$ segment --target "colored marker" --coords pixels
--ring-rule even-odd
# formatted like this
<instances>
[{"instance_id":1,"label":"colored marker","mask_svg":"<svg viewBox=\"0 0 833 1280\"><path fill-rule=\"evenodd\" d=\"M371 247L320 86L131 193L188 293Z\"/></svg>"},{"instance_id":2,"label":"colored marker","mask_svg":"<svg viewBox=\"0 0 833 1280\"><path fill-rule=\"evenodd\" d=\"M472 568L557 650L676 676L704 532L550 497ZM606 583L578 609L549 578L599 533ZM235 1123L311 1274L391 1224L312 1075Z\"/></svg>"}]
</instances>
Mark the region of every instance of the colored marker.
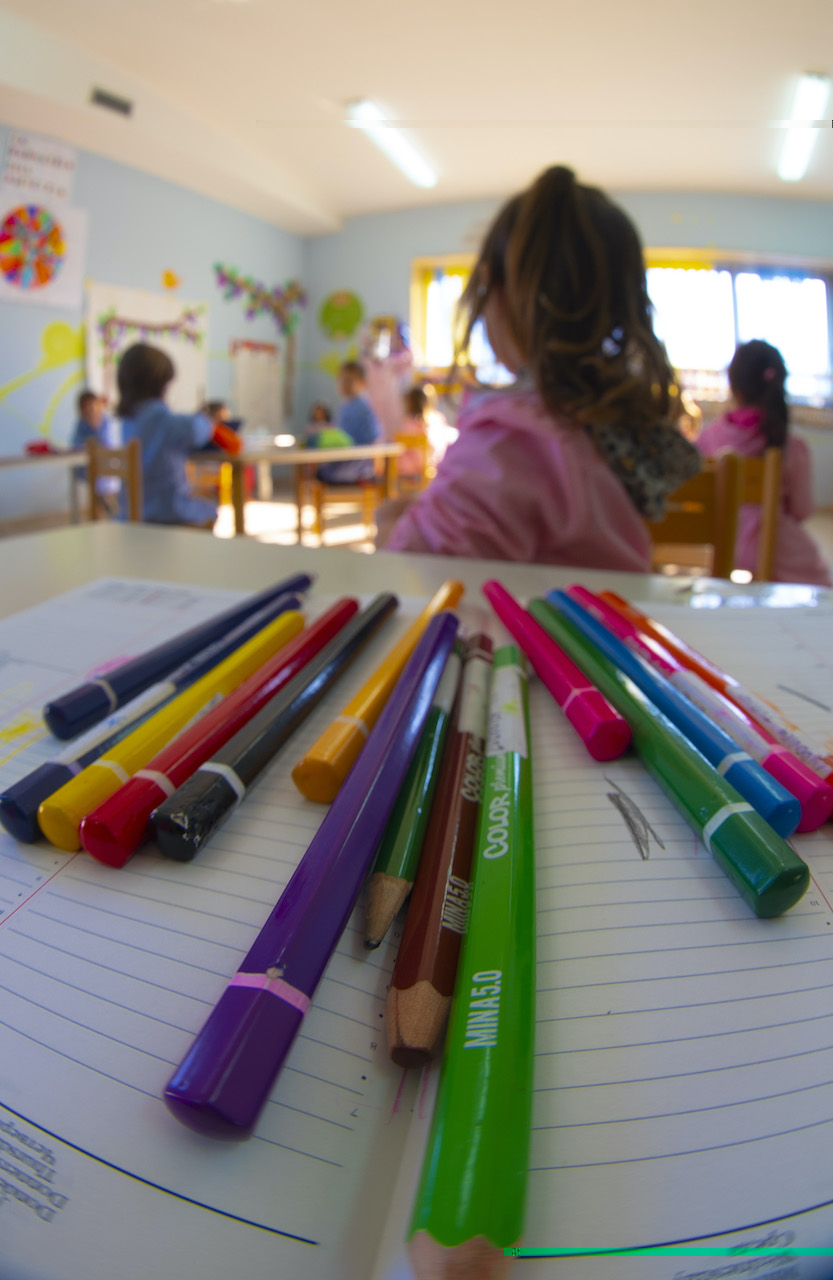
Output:
<instances>
[{"instance_id":1,"label":"colored marker","mask_svg":"<svg viewBox=\"0 0 833 1280\"><path fill-rule=\"evenodd\" d=\"M474 859L470 921L463 947L434 1115L409 1235L411 1258L418 1280L446 1277L494 1277L505 1274L504 1249L517 1246L522 1234L530 1139L535 1012L535 962L536 914L529 720L526 684L518 648L510 645L499 648L494 656L482 806Z\"/></svg>"},{"instance_id":2,"label":"colored marker","mask_svg":"<svg viewBox=\"0 0 833 1280\"><path fill-rule=\"evenodd\" d=\"M332 801L360 753L406 662L431 618L439 611L453 608L463 594L463 584L448 580L441 586L415 621L359 692L293 769L292 776L297 787L307 799L323 803Z\"/></svg>"},{"instance_id":3,"label":"colored marker","mask_svg":"<svg viewBox=\"0 0 833 1280\"><path fill-rule=\"evenodd\" d=\"M654 672L607 629L562 590L548 593L547 600L568 618L667 715L709 761L766 820L779 835L786 837L795 831L801 816L801 805L783 786L763 770L755 760L738 746L720 726L715 724L686 697Z\"/></svg>"},{"instance_id":4,"label":"colored marker","mask_svg":"<svg viewBox=\"0 0 833 1280\"><path fill-rule=\"evenodd\" d=\"M153 713L204 674L282 612L300 609L301 601L297 595L285 594L278 597L175 670L164 680L156 683L77 739L54 759L43 763L0 795L0 822L11 835L23 842L35 842L41 834L37 821L38 809L41 803L139 726Z\"/></svg>"},{"instance_id":5,"label":"colored marker","mask_svg":"<svg viewBox=\"0 0 833 1280\"><path fill-rule=\"evenodd\" d=\"M732 676L727 674L660 623L641 613L614 592L600 592L600 597L638 627L640 631L663 644L683 666L699 675L705 682L721 692L730 702L748 715L756 724L760 733L770 741L784 745L813 772L829 784L833 786L833 756L821 756L797 733L782 722L771 707L764 703Z\"/></svg>"},{"instance_id":6,"label":"colored marker","mask_svg":"<svg viewBox=\"0 0 833 1280\"><path fill-rule=\"evenodd\" d=\"M639 688L562 614L546 601L532 601L529 610L630 722L635 751L757 916L770 917L784 913L800 899L809 884L809 870L800 857L707 761Z\"/></svg>"},{"instance_id":7,"label":"colored marker","mask_svg":"<svg viewBox=\"0 0 833 1280\"><path fill-rule=\"evenodd\" d=\"M533 668L583 742L591 757L598 761L617 759L629 747L631 736L629 726L588 681L584 675L554 644L551 639L499 582L492 580L483 584L482 590L500 619L527 655Z\"/></svg>"},{"instance_id":8,"label":"colored marker","mask_svg":"<svg viewBox=\"0 0 833 1280\"><path fill-rule=\"evenodd\" d=\"M416 752L386 827L367 886L365 946L370 949L378 947L412 888L420 858L444 749L451 712L459 679L461 664L458 645L450 656Z\"/></svg>"},{"instance_id":9,"label":"colored marker","mask_svg":"<svg viewBox=\"0 0 833 1280\"><path fill-rule=\"evenodd\" d=\"M303 628L302 614L289 611L269 624L223 661L117 744L107 755L95 761L41 804L38 813L38 821L44 835L58 847L73 853L80 848L79 828L82 820L140 769L167 743L196 717L208 711L218 698L234 689Z\"/></svg>"},{"instance_id":10,"label":"colored marker","mask_svg":"<svg viewBox=\"0 0 833 1280\"><path fill-rule=\"evenodd\" d=\"M304 593L314 580L310 574L296 574L278 583L144 653L108 671L106 677L98 677L88 681L49 703L43 709L43 715L49 729L59 739L72 738L89 728L175 669L249 616L265 606L276 596L288 593Z\"/></svg>"},{"instance_id":11,"label":"colored marker","mask_svg":"<svg viewBox=\"0 0 833 1280\"><path fill-rule=\"evenodd\" d=\"M347 782L331 806L256 941L168 1085L164 1098L176 1118L200 1132L225 1137L244 1137L251 1130L298 1031L326 965L346 925L416 747L457 633L457 619L447 612L429 622Z\"/></svg>"},{"instance_id":12,"label":"colored marker","mask_svg":"<svg viewBox=\"0 0 833 1280\"><path fill-rule=\"evenodd\" d=\"M396 597L385 593L345 627L293 680L205 762L167 799L163 799L151 816L152 831L164 856L183 861L192 859L241 800L249 788L378 628L397 607Z\"/></svg>"},{"instance_id":13,"label":"colored marker","mask_svg":"<svg viewBox=\"0 0 833 1280\"><path fill-rule=\"evenodd\" d=\"M390 1057L399 1067L423 1067L435 1054L444 1030L454 988L461 944L467 928L470 899L471 862L478 822L485 756L492 641L483 633L469 638L451 729L387 999L385 1019Z\"/></svg>"},{"instance_id":14,"label":"colored marker","mask_svg":"<svg viewBox=\"0 0 833 1280\"><path fill-rule=\"evenodd\" d=\"M312 680L309 664L334 637L343 635L342 629L358 610L357 600L345 599L335 604L204 716L173 739L123 786L83 819L80 832L82 847L94 857L110 866L122 867L142 843L151 838L150 819L153 810L167 799L236 734L291 681L301 673Z\"/></svg>"},{"instance_id":15,"label":"colored marker","mask_svg":"<svg viewBox=\"0 0 833 1280\"><path fill-rule=\"evenodd\" d=\"M826 822L833 811L833 788L825 783L786 748L771 742L760 732L751 717L693 672L684 668L665 646L640 632L636 626L600 598L581 586L568 587L568 594L687 697L714 722L720 725L732 739L800 801L802 816L797 828L798 832L814 831Z\"/></svg>"}]
</instances>

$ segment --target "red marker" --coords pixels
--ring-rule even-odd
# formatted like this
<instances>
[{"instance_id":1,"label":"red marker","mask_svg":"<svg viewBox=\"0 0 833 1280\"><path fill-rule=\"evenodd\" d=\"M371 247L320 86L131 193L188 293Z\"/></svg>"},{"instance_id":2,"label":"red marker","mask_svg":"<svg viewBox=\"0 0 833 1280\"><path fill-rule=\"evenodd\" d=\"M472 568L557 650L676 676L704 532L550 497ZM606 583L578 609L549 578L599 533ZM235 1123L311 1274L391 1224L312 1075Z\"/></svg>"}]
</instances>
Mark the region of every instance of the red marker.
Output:
<instances>
[{"instance_id":1,"label":"red marker","mask_svg":"<svg viewBox=\"0 0 833 1280\"><path fill-rule=\"evenodd\" d=\"M491 580L483 584L482 590L500 619L527 655L533 668L582 740L592 758L598 761L607 761L620 757L632 741L630 726L541 627L497 581Z\"/></svg>"},{"instance_id":2,"label":"red marker","mask_svg":"<svg viewBox=\"0 0 833 1280\"><path fill-rule=\"evenodd\" d=\"M802 815L796 831L805 832L816 830L828 820L833 809L833 788L820 778L787 748L779 744L772 734L691 669L687 669L675 654L655 637L644 634L635 623L602 598L579 585L568 587L568 594L700 708L773 777L800 802Z\"/></svg>"},{"instance_id":3,"label":"red marker","mask_svg":"<svg viewBox=\"0 0 833 1280\"><path fill-rule=\"evenodd\" d=\"M80 835L83 848L98 860L114 867L122 867L148 836L150 813L227 742L334 637L357 612L358 602L346 597L334 605L214 708L176 737L141 770L83 820Z\"/></svg>"}]
</instances>

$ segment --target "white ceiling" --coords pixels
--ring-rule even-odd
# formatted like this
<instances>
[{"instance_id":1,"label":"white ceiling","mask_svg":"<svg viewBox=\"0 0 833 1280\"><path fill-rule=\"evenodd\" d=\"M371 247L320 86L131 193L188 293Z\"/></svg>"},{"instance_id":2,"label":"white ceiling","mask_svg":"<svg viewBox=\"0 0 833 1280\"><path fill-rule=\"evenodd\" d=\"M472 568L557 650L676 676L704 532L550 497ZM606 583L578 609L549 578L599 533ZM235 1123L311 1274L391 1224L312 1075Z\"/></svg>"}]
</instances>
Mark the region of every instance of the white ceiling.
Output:
<instances>
[{"instance_id":1,"label":"white ceiling","mask_svg":"<svg viewBox=\"0 0 833 1280\"><path fill-rule=\"evenodd\" d=\"M796 77L804 69L833 73L833 4L828 0L644 0L587 2L555 0L181 0L0 0L0 120L45 131L203 190L298 232L333 230L350 215L509 193L553 161L570 163L584 180L617 190L700 190L784 195L833 201L833 128L820 129L810 173L801 184L783 184L775 177L775 163ZM401 177L360 132L344 127L343 106L356 97L371 97L407 126L409 135L440 175L436 188L422 192ZM134 100L134 116L127 121L88 105L93 84Z\"/></svg>"}]
</instances>

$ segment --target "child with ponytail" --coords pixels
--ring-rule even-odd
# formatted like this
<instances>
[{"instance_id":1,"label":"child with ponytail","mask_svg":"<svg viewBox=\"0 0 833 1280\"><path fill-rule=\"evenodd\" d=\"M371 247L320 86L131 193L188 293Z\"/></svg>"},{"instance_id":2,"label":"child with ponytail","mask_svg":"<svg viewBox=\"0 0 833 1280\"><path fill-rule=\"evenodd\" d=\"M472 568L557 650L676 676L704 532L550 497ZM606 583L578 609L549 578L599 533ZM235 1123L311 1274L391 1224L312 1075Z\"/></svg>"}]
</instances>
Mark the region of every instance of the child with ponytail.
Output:
<instances>
[{"instance_id":1,"label":"child with ponytail","mask_svg":"<svg viewBox=\"0 0 833 1280\"><path fill-rule=\"evenodd\" d=\"M502 207L489 230L461 302L466 329L456 359L464 359L474 325L482 318L494 355L516 378L508 388L477 388L465 402L457 421L459 436L447 452L432 483L410 503L388 504L377 511L378 545L394 550L646 572L650 570L650 542L643 518L659 518L667 495L701 468L699 453L677 430L672 421L679 399L665 352L653 332L640 239L628 217L602 191L579 184L571 170L560 165L546 170L531 186Z\"/></svg>"},{"instance_id":2,"label":"child with ponytail","mask_svg":"<svg viewBox=\"0 0 833 1280\"><path fill-rule=\"evenodd\" d=\"M789 415L785 391L787 370L779 349L761 340L753 340L738 346L728 369L729 384L735 407L703 430L696 442L702 453L709 457L727 449L745 456L757 456L773 446L783 449L781 510L779 514L774 571L775 581L812 583L831 587L830 572L813 540L801 524L813 511L810 452L806 443L789 433ZM755 572L762 514L760 506L748 504L742 507L735 556L736 567Z\"/></svg>"}]
</instances>

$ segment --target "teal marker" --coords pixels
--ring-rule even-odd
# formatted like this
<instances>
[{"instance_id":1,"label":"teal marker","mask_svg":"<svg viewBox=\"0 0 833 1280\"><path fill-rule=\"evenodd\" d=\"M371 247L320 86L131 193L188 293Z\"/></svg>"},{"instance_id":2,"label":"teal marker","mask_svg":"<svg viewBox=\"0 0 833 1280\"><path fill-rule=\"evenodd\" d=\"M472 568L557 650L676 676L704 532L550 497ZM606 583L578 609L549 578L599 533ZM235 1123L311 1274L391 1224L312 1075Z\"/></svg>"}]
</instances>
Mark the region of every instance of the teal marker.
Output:
<instances>
[{"instance_id":1,"label":"teal marker","mask_svg":"<svg viewBox=\"0 0 833 1280\"><path fill-rule=\"evenodd\" d=\"M495 653L491 685L483 796L472 870L473 884L469 927L460 963L433 1122L410 1232L411 1257L417 1277L499 1275L505 1266L504 1249L517 1244L522 1234L530 1136L535 1009L535 902L532 791L527 683L518 648L508 644Z\"/></svg>"}]
</instances>

